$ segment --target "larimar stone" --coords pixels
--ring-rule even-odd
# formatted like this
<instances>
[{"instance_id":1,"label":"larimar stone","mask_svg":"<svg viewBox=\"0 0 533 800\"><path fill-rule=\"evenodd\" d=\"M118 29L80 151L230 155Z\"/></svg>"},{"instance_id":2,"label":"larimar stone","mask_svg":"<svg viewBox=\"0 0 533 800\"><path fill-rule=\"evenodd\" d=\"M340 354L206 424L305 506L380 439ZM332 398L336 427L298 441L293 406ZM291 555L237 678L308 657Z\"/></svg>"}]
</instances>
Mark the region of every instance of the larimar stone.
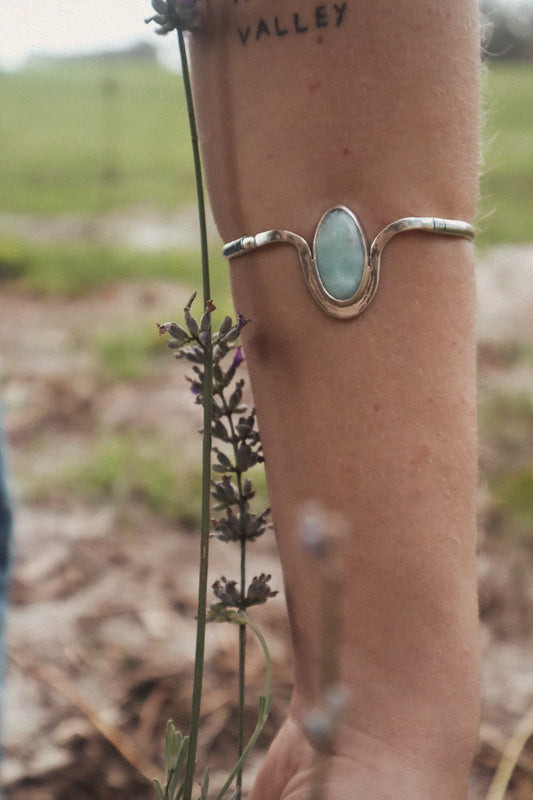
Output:
<instances>
[{"instance_id":1,"label":"larimar stone","mask_svg":"<svg viewBox=\"0 0 533 800\"><path fill-rule=\"evenodd\" d=\"M314 248L315 261L320 280L325 289L330 296L339 301L349 300L356 292L362 280L366 259L366 250L361 230L354 216L346 208L338 207L330 210L325 214L320 222L315 235Z\"/></svg>"}]
</instances>

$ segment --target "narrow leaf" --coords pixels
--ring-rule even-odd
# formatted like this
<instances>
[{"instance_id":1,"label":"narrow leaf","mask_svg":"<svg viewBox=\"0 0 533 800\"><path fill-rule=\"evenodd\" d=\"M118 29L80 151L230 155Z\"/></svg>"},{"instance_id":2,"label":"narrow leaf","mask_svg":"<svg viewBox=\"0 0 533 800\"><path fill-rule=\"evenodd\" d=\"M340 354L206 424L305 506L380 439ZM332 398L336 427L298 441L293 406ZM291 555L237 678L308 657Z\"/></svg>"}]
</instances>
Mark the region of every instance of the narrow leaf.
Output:
<instances>
[{"instance_id":1,"label":"narrow leaf","mask_svg":"<svg viewBox=\"0 0 533 800\"><path fill-rule=\"evenodd\" d=\"M158 800L165 800L163 791L160 783L158 779L153 779L153 783L155 791L157 795Z\"/></svg>"},{"instance_id":2,"label":"narrow leaf","mask_svg":"<svg viewBox=\"0 0 533 800\"><path fill-rule=\"evenodd\" d=\"M208 795L209 781L209 768L206 768L203 779L201 787L201 791L200 800L207 800Z\"/></svg>"},{"instance_id":3,"label":"narrow leaf","mask_svg":"<svg viewBox=\"0 0 533 800\"><path fill-rule=\"evenodd\" d=\"M186 757L188 752L189 744L189 737L185 737L182 741L179 754L175 766L175 770L168 783L167 792L168 796L172 799L180 778L180 774ZM180 796L179 792L176 797Z\"/></svg>"},{"instance_id":4,"label":"narrow leaf","mask_svg":"<svg viewBox=\"0 0 533 800\"><path fill-rule=\"evenodd\" d=\"M170 719L167 723L165 742L165 770L167 775L174 769L179 753L181 743L178 740L178 736L175 727Z\"/></svg>"}]
</instances>

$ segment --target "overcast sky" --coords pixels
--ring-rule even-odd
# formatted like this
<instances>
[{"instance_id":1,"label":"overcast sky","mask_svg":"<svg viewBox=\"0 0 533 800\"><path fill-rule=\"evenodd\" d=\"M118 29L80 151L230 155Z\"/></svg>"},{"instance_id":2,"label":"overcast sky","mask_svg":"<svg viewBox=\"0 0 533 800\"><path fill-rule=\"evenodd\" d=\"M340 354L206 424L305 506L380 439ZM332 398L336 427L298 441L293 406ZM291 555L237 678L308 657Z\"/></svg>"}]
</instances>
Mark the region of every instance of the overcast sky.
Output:
<instances>
[{"instance_id":1,"label":"overcast sky","mask_svg":"<svg viewBox=\"0 0 533 800\"><path fill-rule=\"evenodd\" d=\"M157 37L153 30L154 26L146 26L143 20L152 13L150 0L0 0L0 68L9 69L19 67L28 56L34 53L61 54L125 46L139 40L149 41L158 45L171 61L179 61L174 37ZM531 6L532 0L501 0L501 4L508 6Z\"/></svg>"},{"instance_id":2,"label":"overcast sky","mask_svg":"<svg viewBox=\"0 0 533 800\"><path fill-rule=\"evenodd\" d=\"M158 37L154 32L154 25L147 26L143 20L153 13L150 0L0 0L0 68L10 69L19 67L28 56L35 53L58 54L81 52L125 46L139 40L147 41L160 47L172 56L175 52L176 65L179 59L175 37Z\"/></svg>"}]
</instances>

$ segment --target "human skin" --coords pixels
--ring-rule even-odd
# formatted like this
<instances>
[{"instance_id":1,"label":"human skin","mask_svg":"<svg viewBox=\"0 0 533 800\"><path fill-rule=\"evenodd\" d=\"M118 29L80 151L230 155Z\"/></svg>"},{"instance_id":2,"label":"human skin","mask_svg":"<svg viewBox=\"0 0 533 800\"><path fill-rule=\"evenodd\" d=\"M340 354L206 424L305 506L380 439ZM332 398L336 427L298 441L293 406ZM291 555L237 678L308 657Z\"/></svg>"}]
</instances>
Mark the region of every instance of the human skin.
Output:
<instances>
[{"instance_id":1,"label":"human skin","mask_svg":"<svg viewBox=\"0 0 533 800\"><path fill-rule=\"evenodd\" d=\"M303 551L297 534L303 506L311 500L346 520L349 530L343 549L344 577L341 583L344 621L340 643L340 678L352 697L331 757L326 789L327 800L462 800L477 737L479 695L474 496L476 476L474 267L473 246L464 239L408 232L394 238L384 249L380 287L368 310L354 320L333 320L317 307L306 288L295 251L288 244L265 248L233 260L229 266L235 306L252 320L242 334L266 460L267 477L285 583L294 658L294 692L289 718L273 743L248 800L302 800L308 797L316 755L301 726L306 713L320 698L320 621L323 602L316 567ZM473 221L477 199L479 120L479 40L477 3L472 0L350 0L334 3L303 0L205 0L191 48L196 108L210 201L220 234L225 241L273 228L295 231L311 242L317 222L327 208L344 203L359 217L369 241L388 223L405 216L437 216Z\"/></svg>"}]
</instances>

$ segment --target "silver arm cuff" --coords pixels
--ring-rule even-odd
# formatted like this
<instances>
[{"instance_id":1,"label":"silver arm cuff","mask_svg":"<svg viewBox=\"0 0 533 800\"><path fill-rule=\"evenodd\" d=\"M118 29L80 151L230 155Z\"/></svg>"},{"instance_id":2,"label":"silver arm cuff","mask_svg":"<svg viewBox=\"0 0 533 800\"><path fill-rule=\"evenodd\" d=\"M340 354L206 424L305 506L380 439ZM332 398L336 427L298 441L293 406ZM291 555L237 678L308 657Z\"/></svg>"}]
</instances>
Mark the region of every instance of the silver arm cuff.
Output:
<instances>
[{"instance_id":1,"label":"silver arm cuff","mask_svg":"<svg viewBox=\"0 0 533 800\"><path fill-rule=\"evenodd\" d=\"M389 224L378 233L369 248L362 228L356 216L346 206L337 206L324 213L317 227L312 248L304 238L292 232L278 229L261 232L253 236L245 236L223 245L223 256L229 260L264 246L279 243L291 243L297 250L305 280L314 299L325 312L334 317L346 319L359 315L367 308L377 291L380 275L381 256L384 248L393 236L403 232L416 231L442 235L463 237L470 241L475 240L475 228L465 221L435 217L406 217ZM342 215L345 225L352 226L349 243L341 236L336 239L340 252L355 241L360 252L354 258L360 262L357 270L361 273L353 278L348 275L348 283L353 284L353 290L336 297L324 276L326 271L317 254L317 243L326 220L336 213Z\"/></svg>"}]
</instances>

